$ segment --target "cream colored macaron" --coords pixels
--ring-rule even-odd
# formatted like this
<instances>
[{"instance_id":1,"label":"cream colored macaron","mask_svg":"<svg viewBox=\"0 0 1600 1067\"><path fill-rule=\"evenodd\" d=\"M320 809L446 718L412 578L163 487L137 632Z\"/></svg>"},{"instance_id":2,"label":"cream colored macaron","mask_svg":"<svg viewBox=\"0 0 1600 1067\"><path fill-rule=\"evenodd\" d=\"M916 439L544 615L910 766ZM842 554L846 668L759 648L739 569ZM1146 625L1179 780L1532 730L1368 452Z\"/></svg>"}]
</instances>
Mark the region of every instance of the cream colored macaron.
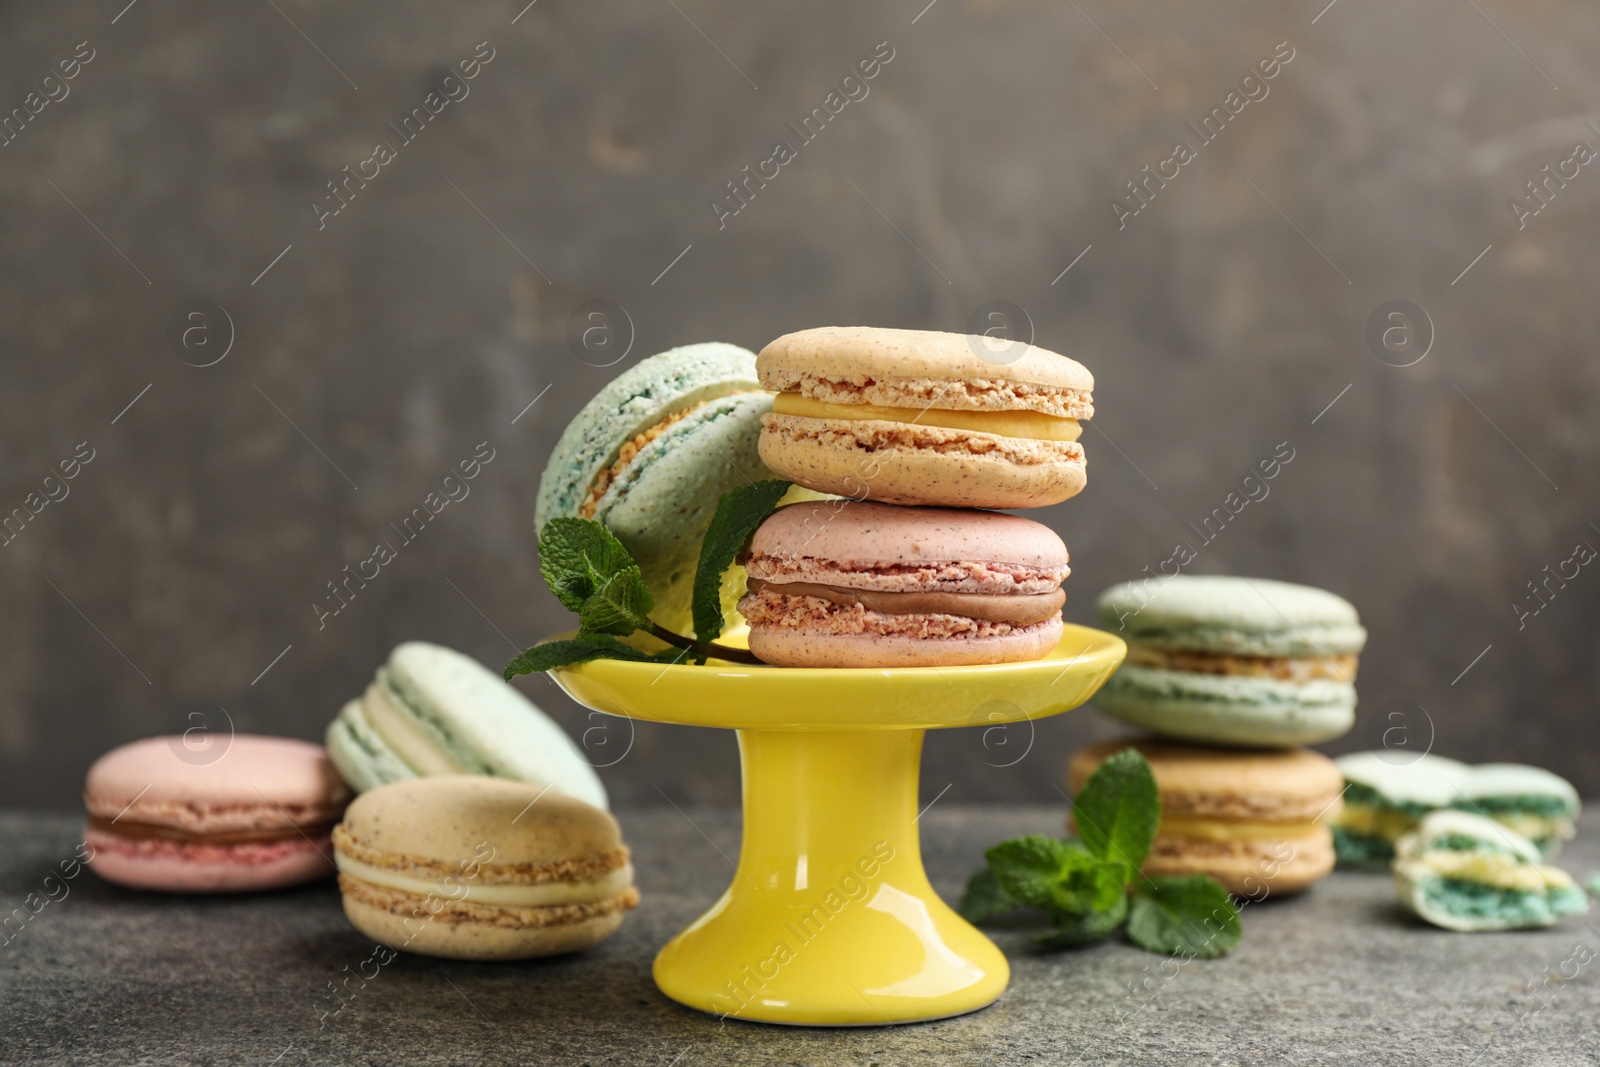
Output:
<instances>
[{"instance_id":1,"label":"cream colored macaron","mask_svg":"<svg viewBox=\"0 0 1600 1067\"><path fill-rule=\"evenodd\" d=\"M778 393L770 414L763 416L758 452L766 466L806 488L853 498L903 504L1006 509L1042 506L1062 501L1082 491L1086 479L1080 420L1092 417L1093 376L1077 361L1028 344L994 344L989 338L948 333L863 327L825 327L788 334L768 344L757 357L757 373L763 386Z\"/></svg>"},{"instance_id":2,"label":"cream colored macaron","mask_svg":"<svg viewBox=\"0 0 1600 1067\"><path fill-rule=\"evenodd\" d=\"M1142 738L1115 738L1076 752L1069 765L1069 786L1075 795L1098 766L1115 753L1132 746L1148 759L1161 795L1162 812L1156 839L1142 870L1149 875L1209 874L1232 894L1256 900L1300 891L1327 875L1334 866L1333 843L1326 821L1337 814L1344 780L1332 760L1308 749L1270 751L1189 746Z\"/></svg>"},{"instance_id":3,"label":"cream colored macaron","mask_svg":"<svg viewBox=\"0 0 1600 1067\"><path fill-rule=\"evenodd\" d=\"M638 900L629 854L609 813L543 786L476 776L441 776L412 779L376 788L359 796L332 835L346 915L359 930L387 946L425 955L485 960L546 956L588 948L615 932Z\"/></svg>"}]
</instances>

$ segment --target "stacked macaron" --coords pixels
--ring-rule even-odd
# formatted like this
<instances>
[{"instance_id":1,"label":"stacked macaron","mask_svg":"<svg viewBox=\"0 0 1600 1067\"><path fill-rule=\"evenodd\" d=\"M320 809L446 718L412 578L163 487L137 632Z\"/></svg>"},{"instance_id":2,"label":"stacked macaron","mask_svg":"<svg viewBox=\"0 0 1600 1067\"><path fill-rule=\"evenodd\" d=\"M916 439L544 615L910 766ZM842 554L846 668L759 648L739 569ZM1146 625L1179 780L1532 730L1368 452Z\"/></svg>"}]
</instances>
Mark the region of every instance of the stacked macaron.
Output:
<instances>
[{"instance_id":1,"label":"stacked macaron","mask_svg":"<svg viewBox=\"0 0 1600 1067\"><path fill-rule=\"evenodd\" d=\"M535 508L536 529L542 530L548 519L564 516L598 520L613 532L639 565L656 604L654 618L668 628L679 628L689 620L692 585L701 544L721 493L771 475L756 452L761 418L771 410L772 398L757 379L754 353L727 343L704 343L680 347L643 360L609 383L585 405L563 432L541 477Z\"/></svg>"},{"instance_id":2,"label":"stacked macaron","mask_svg":"<svg viewBox=\"0 0 1600 1067\"><path fill-rule=\"evenodd\" d=\"M758 528L743 559L751 581L738 609L750 625L750 649L769 664L791 667L903 667L995 663L1039 659L1061 640L1062 581L1069 573L1067 548L1053 531L1038 522L981 509L1037 507L1066 500L1085 486L1080 420L1093 415L1090 372L1071 359L1028 345L1017 345L1004 360L990 359L982 338L935 332L866 328L821 328L785 335L764 348L755 362L761 385L779 394L761 420L759 454L767 467L807 489L846 498L789 504Z\"/></svg>"},{"instance_id":3,"label":"stacked macaron","mask_svg":"<svg viewBox=\"0 0 1600 1067\"><path fill-rule=\"evenodd\" d=\"M1283 582L1237 577L1175 576L1118 585L1103 594L1098 605L1105 628L1125 637L1130 647L1126 662L1093 699L1101 711L1163 740L1134 742L1147 755L1162 791L1163 817L1146 872L1211 874L1232 892L1249 895L1300 891L1327 874L1334 865L1333 839L1327 825L1339 812L1343 778L1332 760L1299 746L1340 737L1354 724L1356 660L1367 638L1354 606L1328 591ZM1115 740L1077 754L1069 773L1079 785L1099 762L1128 743Z\"/></svg>"}]
</instances>

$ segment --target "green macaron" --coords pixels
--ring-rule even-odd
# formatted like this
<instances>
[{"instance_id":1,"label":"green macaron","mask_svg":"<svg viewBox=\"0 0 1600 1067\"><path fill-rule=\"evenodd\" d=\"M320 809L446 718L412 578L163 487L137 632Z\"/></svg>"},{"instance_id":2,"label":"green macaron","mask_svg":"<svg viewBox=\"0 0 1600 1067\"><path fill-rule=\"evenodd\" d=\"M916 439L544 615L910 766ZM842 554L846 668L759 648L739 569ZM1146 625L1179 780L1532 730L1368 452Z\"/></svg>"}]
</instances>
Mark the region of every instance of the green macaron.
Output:
<instances>
[{"instance_id":1,"label":"green macaron","mask_svg":"<svg viewBox=\"0 0 1600 1067\"><path fill-rule=\"evenodd\" d=\"M1453 931L1472 932L1551 926L1564 915L1585 913L1589 906L1584 892L1564 870L1542 864L1540 851L1530 840L1498 823L1471 812L1444 810L1426 816L1414 832L1397 843L1394 870L1400 901L1430 923Z\"/></svg>"},{"instance_id":2,"label":"green macaron","mask_svg":"<svg viewBox=\"0 0 1600 1067\"><path fill-rule=\"evenodd\" d=\"M1343 866L1387 867L1394 856L1395 842L1412 831L1432 811L1452 808L1484 816L1532 840L1546 858L1555 856L1562 841L1573 836L1581 804L1570 782L1542 768L1515 764L1470 765L1433 754L1416 755L1386 750L1346 754L1335 760L1346 781L1343 807L1332 826L1339 863Z\"/></svg>"},{"instance_id":3,"label":"green macaron","mask_svg":"<svg viewBox=\"0 0 1600 1067\"><path fill-rule=\"evenodd\" d=\"M444 647L419 642L398 645L361 697L347 703L326 731L326 748L341 776L358 792L418 776L473 774L505 778L548 787L602 808L608 806L605 788L577 745L559 726L501 678L471 658Z\"/></svg>"},{"instance_id":4,"label":"green macaron","mask_svg":"<svg viewBox=\"0 0 1600 1067\"><path fill-rule=\"evenodd\" d=\"M639 564L656 603L653 618L670 628L685 626L690 616L690 596L702 539L722 492L772 475L757 454L762 415L770 412L772 397L757 382L754 353L730 344L707 343L685 346L645 359L608 384L578 413L561 436L541 477L534 516L538 528L557 515L593 518L607 525Z\"/></svg>"},{"instance_id":5,"label":"green macaron","mask_svg":"<svg viewBox=\"0 0 1600 1067\"><path fill-rule=\"evenodd\" d=\"M1325 590L1265 579L1181 575L1125 583L1105 591L1097 605L1104 626L1129 642L1128 660L1095 697L1096 706L1112 717L1161 735L1197 742L1252 747L1285 747L1326 741L1346 733L1353 724L1356 695L1353 683L1358 655L1367 638L1354 606Z\"/></svg>"}]
</instances>

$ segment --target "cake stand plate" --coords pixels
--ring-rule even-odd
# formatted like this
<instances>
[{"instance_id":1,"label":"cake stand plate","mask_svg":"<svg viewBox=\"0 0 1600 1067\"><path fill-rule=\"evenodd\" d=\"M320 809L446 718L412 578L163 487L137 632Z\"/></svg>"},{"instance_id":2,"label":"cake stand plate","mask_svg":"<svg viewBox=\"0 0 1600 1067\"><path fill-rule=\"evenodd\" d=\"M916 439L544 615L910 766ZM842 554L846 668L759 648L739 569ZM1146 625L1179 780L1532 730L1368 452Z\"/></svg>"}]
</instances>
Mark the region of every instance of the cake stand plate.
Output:
<instances>
[{"instance_id":1,"label":"cake stand plate","mask_svg":"<svg viewBox=\"0 0 1600 1067\"><path fill-rule=\"evenodd\" d=\"M737 729L743 769L743 837L736 873L722 898L663 948L654 963L654 981L667 996L690 1007L729 1018L794 1025L859 1026L925 1021L973 1011L992 1003L1008 985L1009 967L999 948L939 899L923 871L917 825L920 751L926 729L1000 725L1062 713L1086 701L1120 664L1127 649L1121 638L1072 624L1049 656L1033 662L944 668L830 669L748 667L717 661L701 666L596 660L551 672L558 685L585 707L634 719Z\"/></svg>"}]
</instances>

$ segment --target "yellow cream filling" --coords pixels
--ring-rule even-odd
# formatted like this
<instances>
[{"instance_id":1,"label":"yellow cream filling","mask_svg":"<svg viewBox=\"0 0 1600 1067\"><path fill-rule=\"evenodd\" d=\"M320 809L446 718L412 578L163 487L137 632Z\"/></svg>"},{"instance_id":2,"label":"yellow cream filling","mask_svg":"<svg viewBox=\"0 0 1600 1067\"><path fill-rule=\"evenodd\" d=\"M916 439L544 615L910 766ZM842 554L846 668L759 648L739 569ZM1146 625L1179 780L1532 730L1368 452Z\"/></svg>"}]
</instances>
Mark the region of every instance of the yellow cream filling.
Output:
<instances>
[{"instance_id":1,"label":"yellow cream filling","mask_svg":"<svg viewBox=\"0 0 1600 1067\"><path fill-rule=\"evenodd\" d=\"M1380 838L1392 843L1417 828L1418 820L1401 811L1356 805L1347 805L1334 823L1350 831ZM1566 821L1532 813L1514 812L1498 812L1490 817L1495 821L1534 841L1550 838L1566 838L1572 836L1571 824Z\"/></svg>"},{"instance_id":2,"label":"yellow cream filling","mask_svg":"<svg viewBox=\"0 0 1600 1067\"><path fill-rule=\"evenodd\" d=\"M984 411L831 403L805 397L798 393L786 392L777 395L773 403L773 413L821 419L889 421L988 433L1009 437L1047 441L1072 442L1079 440L1082 428L1078 420L1027 410Z\"/></svg>"},{"instance_id":3,"label":"yellow cream filling","mask_svg":"<svg viewBox=\"0 0 1600 1067\"><path fill-rule=\"evenodd\" d=\"M1312 821L1293 822L1217 819L1163 814L1158 829L1158 836L1217 842L1273 840L1284 841L1300 839L1314 833L1320 824Z\"/></svg>"},{"instance_id":4,"label":"yellow cream filling","mask_svg":"<svg viewBox=\"0 0 1600 1067\"><path fill-rule=\"evenodd\" d=\"M1450 850L1436 850L1426 852L1407 862L1407 866L1421 867L1436 875L1506 889L1535 892L1572 887L1574 883L1567 873L1556 867L1524 863L1516 856L1501 852L1482 853Z\"/></svg>"},{"instance_id":5,"label":"yellow cream filling","mask_svg":"<svg viewBox=\"0 0 1600 1067\"><path fill-rule=\"evenodd\" d=\"M1401 811L1389 809L1381 809L1359 805L1347 805L1334 821L1335 825L1352 832L1379 838L1392 843L1416 828L1418 820Z\"/></svg>"},{"instance_id":6,"label":"yellow cream filling","mask_svg":"<svg viewBox=\"0 0 1600 1067\"><path fill-rule=\"evenodd\" d=\"M530 885L482 884L464 877L427 881L363 863L345 854L336 852L335 861L339 870L347 876L360 881L425 897L433 895L450 902L464 901L487 905L530 907L588 903L602 900L623 891L634 882L632 864L626 864L596 881L580 883L553 882Z\"/></svg>"}]
</instances>

